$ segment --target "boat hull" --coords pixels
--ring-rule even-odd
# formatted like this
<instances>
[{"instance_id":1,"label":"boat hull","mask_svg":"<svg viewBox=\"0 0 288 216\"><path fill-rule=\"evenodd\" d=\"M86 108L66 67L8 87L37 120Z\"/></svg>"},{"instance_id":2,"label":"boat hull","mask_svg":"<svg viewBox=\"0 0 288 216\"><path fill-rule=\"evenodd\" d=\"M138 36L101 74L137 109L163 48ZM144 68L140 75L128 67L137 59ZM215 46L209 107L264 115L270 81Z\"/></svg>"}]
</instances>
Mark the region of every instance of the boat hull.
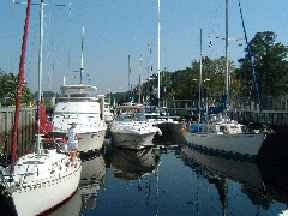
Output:
<instances>
[{"instance_id":1,"label":"boat hull","mask_svg":"<svg viewBox=\"0 0 288 216\"><path fill-rule=\"evenodd\" d=\"M80 152L99 151L102 149L104 139L106 134L106 130L101 131L88 133L79 133L79 144L78 149ZM52 136L59 137L65 137L66 134L64 133L53 133Z\"/></svg>"},{"instance_id":2,"label":"boat hull","mask_svg":"<svg viewBox=\"0 0 288 216\"><path fill-rule=\"evenodd\" d=\"M152 143L152 139L153 139L156 133L157 132L143 133L145 134L130 133L112 132L112 136L113 142L115 146L119 146L123 148L134 149L142 149L146 146L154 145Z\"/></svg>"},{"instance_id":3,"label":"boat hull","mask_svg":"<svg viewBox=\"0 0 288 216\"><path fill-rule=\"evenodd\" d=\"M244 133L238 134L227 134L205 133L194 133L183 131L183 134L187 143L198 147L210 150L219 151L225 153L231 153L236 155L251 156L253 157L257 155L263 143L265 138L265 134L261 133L255 134Z\"/></svg>"},{"instance_id":4,"label":"boat hull","mask_svg":"<svg viewBox=\"0 0 288 216\"><path fill-rule=\"evenodd\" d=\"M11 193L11 196L13 200L14 206L17 210L18 216L32 216L43 213L45 211L52 209L57 205L61 203L73 195L75 191L77 191L78 186L80 178L81 168L80 165L75 171L64 178L59 180L56 180L52 183L40 186L36 188L27 189L20 192L16 191Z\"/></svg>"}]
</instances>

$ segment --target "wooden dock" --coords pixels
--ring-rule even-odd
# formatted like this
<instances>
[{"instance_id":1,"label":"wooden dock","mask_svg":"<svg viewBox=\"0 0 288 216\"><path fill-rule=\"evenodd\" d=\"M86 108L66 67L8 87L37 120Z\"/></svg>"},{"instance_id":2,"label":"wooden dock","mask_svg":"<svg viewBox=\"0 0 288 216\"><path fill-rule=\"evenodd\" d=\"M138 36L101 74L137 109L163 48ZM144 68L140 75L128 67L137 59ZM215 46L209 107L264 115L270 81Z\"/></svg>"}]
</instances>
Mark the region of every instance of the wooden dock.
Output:
<instances>
[{"instance_id":1,"label":"wooden dock","mask_svg":"<svg viewBox=\"0 0 288 216\"><path fill-rule=\"evenodd\" d=\"M34 126L36 111L36 107L20 107L19 117L18 140L18 146L17 150L19 155L23 155L25 150L30 146L33 142L35 138ZM5 108L1 107L0 110L0 142L1 156L8 157L6 156L10 154L11 150L13 135L13 130L14 118L16 107L9 107Z\"/></svg>"}]
</instances>

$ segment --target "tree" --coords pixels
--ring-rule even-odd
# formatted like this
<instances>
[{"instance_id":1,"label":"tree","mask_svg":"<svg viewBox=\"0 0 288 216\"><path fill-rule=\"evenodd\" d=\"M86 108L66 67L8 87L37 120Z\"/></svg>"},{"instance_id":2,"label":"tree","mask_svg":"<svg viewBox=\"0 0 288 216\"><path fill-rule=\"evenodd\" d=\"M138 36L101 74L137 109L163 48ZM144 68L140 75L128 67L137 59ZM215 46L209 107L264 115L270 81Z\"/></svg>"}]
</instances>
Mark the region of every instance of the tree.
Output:
<instances>
[{"instance_id":1,"label":"tree","mask_svg":"<svg viewBox=\"0 0 288 216\"><path fill-rule=\"evenodd\" d=\"M4 107L5 105L8 106L15 105L17 96L18 78L18 77L13 75L13 73L5 73L5 72L1 74L0 79L0 98L7 97L11 98L11 102L9 103L4 103ZM26 103L31 102L31 101L33 97L31 93L29 88L24 85L23 84L22 95L22 99L21 97L22 103Z\"/></svg>"},{"instance_id":2,"label":"tree","mask_svg":"<svg viewBox=\"0 0 288 216\"><path fill-rule=\"evenodd\" d=\"M249 44L253 61L254 69L256 73L257 80L259 88L259 93L264 96L271 95L279 95L287 93L288 87L288 83L287 85L288 78L287 74L288 70L287 57L288 50L287 46L284 46L281 42L275 43L277 35L271 31L266 31L262 32L258 32L252 39ZM252 70L247 69L247 65L251 65L249 55L247 48L246 49L246 58L240 60L243 62L241 71L244 71L243 67L245 65L247 72L252 73Z\"/></svg>"}]
</instances>

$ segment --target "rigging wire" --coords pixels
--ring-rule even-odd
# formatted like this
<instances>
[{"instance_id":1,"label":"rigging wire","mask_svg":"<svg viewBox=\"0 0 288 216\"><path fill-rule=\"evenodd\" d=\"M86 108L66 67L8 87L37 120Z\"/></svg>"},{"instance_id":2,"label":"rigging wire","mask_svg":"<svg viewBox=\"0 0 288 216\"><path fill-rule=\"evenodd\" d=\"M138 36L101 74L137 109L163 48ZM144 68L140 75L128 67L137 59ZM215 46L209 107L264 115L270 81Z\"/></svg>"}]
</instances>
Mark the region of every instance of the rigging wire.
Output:
<instances>
[{"instance_id":1,"label":"rigging wire","mask_svg":"<svg viewBox=\"0 0 288 216\"><path fill-rule=\"evenodd\" d=\"M262 122L265 129L265 124L264 120L263 109L262 104L260 98L258 86L256 74L255 69L254 71L253 60L251 50L250 43L248 43L247 36L247 34L245 26L244 19L242 14L241 3L240 5L240 0L238 0L239 4L240 15L241 17L242 23L242 27L244 31L245 39L247 47L248 55L249 60L250 60L252 72L253 74L253 82L255 85L257 91L258 103L259 103L260 115L262 118Z\"/></svg>"}]
</instances>

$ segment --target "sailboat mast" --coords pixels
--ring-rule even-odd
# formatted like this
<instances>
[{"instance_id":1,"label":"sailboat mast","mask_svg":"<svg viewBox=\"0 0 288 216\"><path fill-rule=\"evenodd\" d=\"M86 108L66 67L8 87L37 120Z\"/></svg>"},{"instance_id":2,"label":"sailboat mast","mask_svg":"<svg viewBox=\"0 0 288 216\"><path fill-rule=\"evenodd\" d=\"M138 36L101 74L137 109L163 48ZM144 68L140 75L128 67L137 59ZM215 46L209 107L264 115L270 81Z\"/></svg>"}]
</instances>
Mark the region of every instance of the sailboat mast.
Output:
<instances>
[{"instance_id":1,"label":"sailboat mast","mask_svg":"<svg viewBox=\"0 0 288 216\"><path fill-rule=\"evenodd\" d=\"M142 54L140 54L140 64L139 68L140 66L139 71L139 80L138 95L138 103L142 102L140 100L141 95L140 97L141 91L140 92L141 85L141 81L140 83L141 78L142 68Z\"/></svg>"},{"instance_id":2,"label":"sailboat mast","mask_svg":"<svg viewBox=\"0 0 288 216\"><path fill-rule=\"evenodd\" d=\"M17 140L18 133L17 135L18 127L18 121L20 105L20 101L22 94L23 81L24 73L25 60L26 46L26 42L28 38L28 28L29 24L30 12L31 0L28 0L28 6L26 11L26 15L24 31L23 40L22 51L22 55L20 59L19 71L18 80L18 84L16 104L16 112L14 124L13 129L13 135L12 154L12 162L13 164L16 160Z\"/></svg>"},{"instance_id":3,"label":"sailboat mast","mask_svg":"<svg viewBox=\"0 0 288 216\"><path fill-rule=\"evenodd\" d=\"M41 7L40 5L41 10L40 15L41 13L40 20L40 45L38 57L38 88L37 107L37 157L40 157L41 155L41 138L40 131L41 127L40 118L40 107L42 90L41 85L42 87L42 64L43 46L43 22L44 4L43 0L41 0Z\"/></svg>"},{"instance_id":4,"label":"sailboat mast","mask_svg":"<svg viewBox=\"0 0 288 216\"><path fill-rule=\"evenodd\" d=\"M83 49L84 51L84 27L83 25L83 29L82 44L82 52L81 61L80 76L80 84L81 84L85 83L83 82L83 78L84 64L84 56L83 51L84 53Z\"/></svg>"},{"instance_id":5,"label":"sailboat mast","mask_svg":"<svg viewBox=\"0 0 288 216\"><path fill-rule=\"evenodd\" d=\"M229 42L228 33L228 1L230 0L226 0L226 92L227 98L226 105L226 109L229 110L229 86L230 82L229 84L230 78L229 73L228 56L228 43L229 45L228 40Z\"/></svg>"},{"instance_id":6,"label":"sailboat mast","mask_svg":"<svg viewBox=\"0 0 288 216\"><path fill-rule=\"evenodd\" d=\"M160 0L158 0L158 95L157 93L158 97L158 107L160 107L160 28L161 30L160 23Z\"/></svg>"},{"instance_id":7,"label":"sailboat mast","mask_svg":"<svg viewBox=\"0 0 288 216\"><path fill-rule=\"evenodd\" d=\"M201 109L202 105L201 107L202 95L202 29L200 29L200 63L199 78L199 120L200 122L201 114Z\"/></svg>"},{"instance_id":8,"label":"sailboat mast","mask_svg":"<svg viewBox=\"0 0 288 216\"><path fill-rule=\"evenodd\" d=\"M128 55L128 91L130 95L130 88L131 90L130 83L130 71L131 73L130 66L130 55ZM130 96L129 94L128 99Z\"/></svg>"},{"instance_id":9,"label":"sailboat mast","mask_svg":"<svg viewBox=\"0 0 288 216\"><path fill-rule=\"evenodd\" d=\"M151 44L149 41L148 46L148 97L150 97L150 66L151 68L150 63L150 59L151 49L150 48Z\"/></svg>"}]
</instances>

